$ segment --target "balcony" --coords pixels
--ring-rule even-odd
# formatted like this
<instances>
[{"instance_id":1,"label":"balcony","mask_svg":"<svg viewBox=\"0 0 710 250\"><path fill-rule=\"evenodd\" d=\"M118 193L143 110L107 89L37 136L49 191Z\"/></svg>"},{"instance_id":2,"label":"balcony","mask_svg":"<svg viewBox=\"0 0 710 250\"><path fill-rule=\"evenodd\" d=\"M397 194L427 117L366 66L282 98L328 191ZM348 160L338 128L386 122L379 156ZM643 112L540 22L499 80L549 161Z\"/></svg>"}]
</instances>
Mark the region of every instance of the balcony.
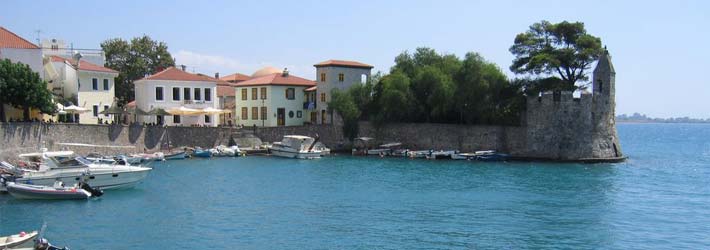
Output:
<instances>
[{"instance_id":1,"label":"balcony","mask_svg":"<svg viewBox=\"0 0 710 250\"><path fill-rule=\"evenodd\" d=\"M304 102L303 105L303 109L306 110L312 110L316 109L316 103L314 102Z\"/></svg>"}]
</instances>

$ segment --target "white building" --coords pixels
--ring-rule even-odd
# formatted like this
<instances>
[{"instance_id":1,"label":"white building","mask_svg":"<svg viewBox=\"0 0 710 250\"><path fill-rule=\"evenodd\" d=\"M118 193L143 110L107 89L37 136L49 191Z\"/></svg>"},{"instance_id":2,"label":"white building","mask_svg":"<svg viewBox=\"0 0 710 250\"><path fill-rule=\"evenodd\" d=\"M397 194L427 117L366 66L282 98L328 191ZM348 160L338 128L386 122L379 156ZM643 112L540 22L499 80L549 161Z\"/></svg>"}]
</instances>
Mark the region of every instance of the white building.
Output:
<instances>
[{"instance_id":1,"label":"white building","mask_svg":"<svg viewBox=\"0 0 710 250\"><path fill-rule=\"evenodd\" d=\"M235 106L237 124L247 126L264 126L268 127L279 126L289 126L302 125L306 122L310 121L310 116L304 108L306 101L305 89L315 87L315 82L310 80L295 76L289 74L287 70L281 70L271 67L266 67L255 72L249 80L236 83Z\"/></svg>"},{"instance_id":2,"label":"white building","mask_svg":"<svg viewBox=\"0 0 710 250\"><path fill-rule=\"evenodd\" d=\"M63 40L55 39L43 39L40 45L42 52L45 57L50 56L58 56L66 58L71 58L77 53L81 53L82 57L81 61L82 60L87 61L96 65L105 65L105 56L103 51L99 49L83 49L73 48L73 46L67 47Z\"/></svg>"},{"instance_id":3,"label":"white building","mask_svg":"<svg viewBox=\"0 0 710 250\"><path fill-rule=\"evenodd\" d=\"M171 66L167 69L134 82L135 84L135 97L136 107L147 112L156 108L161 108L167 111L173 110L179 108L200 109L211 108L218 109L219 105L216 94L217 83L227 83L207 76L189 73ZM218 125L218 115L212 114L193 115L146 116L138 117L138 122L155 123L169 125L186 126L195 125L214 126Z\"/></svg>"},{"instance_id":4,"label":"white building","mask_svg":"<svg viewBox=\"0 0 710 250\"><path fill-rule=\"evenodd\" d=\"M113 102L115 97L115 78L120 74L117 71L82 60L77 61L73 59L56 56L49 56L49 60L45 66L49 84L52 89L53 93L64 97L76 101L75 105L88 109L90 112L75 115L74 122L78 119L79 123L86 124L97 124L99 119L107 120L110 117L99 114L103 110L108 109Z\"/></svg>"},{"instance_id":5,"label":"white building","mask_svg":"<svg viewBox=\"0 0 710 250\"><path fill-rule=\"evenodd\" d=\"M328 113L328 103L331 99L331 94L333 89L346 90L355 84L360 84L364 83L369 79L373 66L355 61L335 60L329 60L313 65L316 69L317 82L316 97L316 105L318 112L318 124L324 124L331 123L331 116L333 115Z\"/></svg>"}]
</instances>

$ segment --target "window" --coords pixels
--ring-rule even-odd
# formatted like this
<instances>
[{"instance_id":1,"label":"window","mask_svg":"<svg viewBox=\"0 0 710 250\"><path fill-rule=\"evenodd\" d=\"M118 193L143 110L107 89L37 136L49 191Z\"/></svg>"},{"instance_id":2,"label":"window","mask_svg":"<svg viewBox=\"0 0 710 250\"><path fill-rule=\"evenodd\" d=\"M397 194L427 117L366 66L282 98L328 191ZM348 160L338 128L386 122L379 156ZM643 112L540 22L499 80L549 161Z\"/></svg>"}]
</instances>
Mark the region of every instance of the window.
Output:
<instances>
[{"instance_id":1,"label":"window","mask_svg":"<svg viewBox=\"0 0 710 250\"><path fill-rule=\"evenodd\" d=\"M247 98L248 95L247 90L248 89L245 88L241 89L241 92L242 100L247 100L248 96Z\"/></svg>"},{"instance_id":2,"label":"window","mask_svg":"<svg viewBox=\"0 0 710 250\"><path fill-rule=\"evenodd\" d=\"M267 116L267 107L261 107L261 118L262 120L266 120Z\"/></svg>"},{"instance_id":3,"label":"window","mask_svg":"<svg viewBox=\"0 0 710 250\"><path fill-rule=\"evenodd\" d=\"M205 115L204 118L205 123L211 123L211 116L209 115Z\"/></svg>"},{"instance_id":4,"label":"window","mask_svg":"<svg viewBox=\"0 0 710 250\"><path fill-rule=\"evenodd\" d=\"M197 101L201 100L202 99L201 96L200 88L195 88L194 91L194 100Z\"/></svg>"},{"instance_id":5,"label":"window","mask_svg":"<svg viewBox=\"0 0 710 250\"><path fill-rule=\"evenodd\" d=\"M105 111L109 109L109 105L104 105L103 108L104 106L103 111Z\"/></svg>"},{"instance_id":6,"label":"window","mask_svg":"<svg viewBox=\"0 0 710 250\"><path fill-rule=\"evenodd\" d=\"M321 93L321 98L320 96L321 102L326 102L326 94L325 93Z\"/></svg>"},{"instance_id":7,"label":"window","mask_svg":"<svg viewBox=\"0 0 710 250\"><path fill-rule=\"evenodd\" d=\"M338 76L339 82L343 82L344 80L344 74L342 73L341 72Z\"/></svg>"},{"instance_id":8,"label":"window","mask_svg":"<svg viewBox=\"0 0 710 250\"><path fill-rule=\"evenodd\" d=\"M295 89L293 88L287 88L285 91L285 93L286 99L290 100L294 100L295 98Z\"/></svg>"},{"instance_id":9,"label":"window","mask_svg":"<svg viewBox=\"0 0 710 250\"><path fill-rule=\"evenodd\" d=\"M297 113L297 118L302 118L302 111L297 111L297 112L296 115Z\"/></svg>"},{"instance_id":10,"label":"window","mask_svg":"<svg viewBox=\"0 0 710 250\"><path fill-rule=\"evenodd\" d=\"M173 115L173 123L176 124L180 124L181 122L181 116L179 115Z\"/></svg>"},{"instance_id":11,"label":"window","mask_svg":"<svg viewBox=\"0 0 710 250\"><path fill-rule=\"evenodd\" d=\"M288 118L293 118L294 116L294 112L293 111L289 111L288 116L290 117Z\"/></svg>"},{"instance_id":12,"label":"window","mask_svg":"<svg viewBox=\"0 0 710 250\"><path fill-rule=\"evenodd\" d=\"M258 107L252 107L252 120L258 120L258 111L259 113Z\"/></svg>"},{"instance_id":13,"label":"window","mask_svg":"<svg viewBox=\"0 0 710 250\"><path fill-rule=\"evenodd\" d=\"M258 89L257 88L253 88L251 89L252 91L252 100L257 100L258 93Z\"/></svg>"},{"instance_id":14,"label":"window","mask_svg":"<svg viewBox=\"0 0 710 250\"><path fill-rule=\"evenodd\" d=\"M211 98L211 88L205 88L204 91L204 96L205 94L204 99L206 101L212 101Z\"/></svg>"},{"instance_id":15,"label":"window","mask_svg":"<svg viewBox=\"0 0 710 250\"><path fill-rule=\"evenodd\" d=\"M98 79L96 78L92 78L92 89L94 90L98 90Z\"/></svg>"},{"instance_id":16,"label":"window","mask_svg":"<svg viewBox=\"0 0 710 250\"><path fill-rule=\"evenodd\" d=\"M163 87L156 87L155 90L155 97L156 101L161 101L165 100L163 98Z\"/></svg>"},{"instance_id":17,"label":"window","mask_svg":"<svg viewBox=\"0 0 710 250\"><path fill-rule=\"evenodd\" d=\"M597 83L598 81L599 88L599 92L602 93L603 91L603 84L602 80L598 80Z\"/></svg>"},{"instance_id":18,"label":"window","mask_svg":"<svg viewBox=\"0 0 710 250\"><path fill-rule=\"evenodd\" d=\"M248 108L246 107L242 107L241 116L242 116L241 119L244 120L248 120Z\"/></svg>"},{"instance_id":19,"label":"window","mask_svg":"<svg viewBox=\"0 0 710 250\"><path fill-rule=\"evenodd\" d=\"M325 73L321 73L320 76L320 80L321 82L325 82L326 80L326 75Z\"/></svg>"},{"instance_id":20,"label":"window","mask_svg":"<svg viewBox=\"0 0 710 250\"><path fill-rule=\"evenodd\" d=\"M184 96L184 100L191 100L191 89L189 88L184 88L183 95Z\"/></svg>"},{"instance_id":21,"label":"window","mask_svg":"<svg viewBox=\"0 0 710 250\"><path fill-rule=\"evenodd\" d=\"M261 87L261 99L263 100L267 99L266 87Z\"/></svg>"},{"instance_id":22,"label":"window","mask_svg":"<svg viewBox=\"0 0 710 250\"><path fill-rule=\"evenodd\" d=\"M109 79L103 79L103 90L108 91L109 89Z\"/></svg>"},{"instance_id":23,"label":"window","mask_svg":"<svg viewBox=\"0 0 710 250\"><path fill-rule=\"evenodd\" d=\"M180 88L176 87L175 86L172 90L172 99L175 101L180 101Z\"/></svg>"},{"instance_id":24,"label":"window","mask_svg":"<svg viewBox=\"0 0 710 250\"><path fill-rule=\"evenodd\" d=\"M99 109L99 105L93 105L93 117L98 117Z\"/></svg>"}]
</instances>

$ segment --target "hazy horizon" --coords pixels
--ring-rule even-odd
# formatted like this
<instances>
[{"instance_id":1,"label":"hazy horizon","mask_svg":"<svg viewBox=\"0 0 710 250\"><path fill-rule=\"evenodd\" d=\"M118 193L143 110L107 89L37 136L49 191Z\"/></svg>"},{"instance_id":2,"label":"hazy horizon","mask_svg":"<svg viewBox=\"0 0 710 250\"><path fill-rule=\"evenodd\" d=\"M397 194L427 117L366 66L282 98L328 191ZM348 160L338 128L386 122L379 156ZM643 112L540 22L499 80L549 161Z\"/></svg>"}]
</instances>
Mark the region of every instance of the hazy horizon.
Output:
<instances>
[{"instance_id":1,"label":"hazy horizon","mask_svg":"<svg viewBox=\"0 0 710 250\"><path fill-rule=\"evenodd\" d=\"M428 47L462 57L469 51L478 52L488 60L497 64L511 78L516 76L508 69L514 56L508 51L516 34L526 31L530 25L541 20L559 22L564 20L584 22L589 33L601 38L610 51L617 74L617 115L639 113L658 118L678 117L709 118L710 92L704 78L692 76L691 72L702 72L710 65L706 61L710 54L706 44L710 37L708 30L710 3L703 1L660 2L644 1L613 2L572 2L567 1L523 2L504 1L488 2L462 1L439 2L419 1L387 1L328 2L310 1L288 2L266 1L239 3L219 1L199 5L189 1L147 2L138 1L100 2L79 1L60 4L48 1L6 1L0 12L0 25L33 42L39 37L61 39L78 48L100 48L101 41L117 37L128 39L145 34L157 40L166 42L177 64L186 64L189 70L210 75L218 72L223 76L237 72L249 75L263 66L288 67L292 74L311 79L316 78L313 64L330 59L354 60L374 65L374 71L388 72L397 54L420 47Z\"/></svg>"}]
</instances>

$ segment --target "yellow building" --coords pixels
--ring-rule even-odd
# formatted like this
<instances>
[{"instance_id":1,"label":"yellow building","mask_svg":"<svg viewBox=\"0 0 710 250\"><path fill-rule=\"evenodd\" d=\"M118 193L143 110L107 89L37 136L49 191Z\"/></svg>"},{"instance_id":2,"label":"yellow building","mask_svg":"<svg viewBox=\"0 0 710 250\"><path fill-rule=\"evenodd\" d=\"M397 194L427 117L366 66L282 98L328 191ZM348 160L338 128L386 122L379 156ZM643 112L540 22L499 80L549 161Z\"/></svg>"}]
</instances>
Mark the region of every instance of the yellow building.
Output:
<instances>
[{"instance_id":1,"label":"yellow building","mask_svg":"<svg viewBox=\"0 0 710 250\"><path fill-rule=\"evenodd\" d=\"M255 72L249 80L239 82L235 84L236 91L235 96L235 111L237 124L245 126L263 126L267 127L280 126L291 126L302 125L311 120L311 116L308 108L306 89L314 87L317 84L313 81L292 75L285 69L283 71L272 67L266 67Z\"/></svg>"}]
</instances>

